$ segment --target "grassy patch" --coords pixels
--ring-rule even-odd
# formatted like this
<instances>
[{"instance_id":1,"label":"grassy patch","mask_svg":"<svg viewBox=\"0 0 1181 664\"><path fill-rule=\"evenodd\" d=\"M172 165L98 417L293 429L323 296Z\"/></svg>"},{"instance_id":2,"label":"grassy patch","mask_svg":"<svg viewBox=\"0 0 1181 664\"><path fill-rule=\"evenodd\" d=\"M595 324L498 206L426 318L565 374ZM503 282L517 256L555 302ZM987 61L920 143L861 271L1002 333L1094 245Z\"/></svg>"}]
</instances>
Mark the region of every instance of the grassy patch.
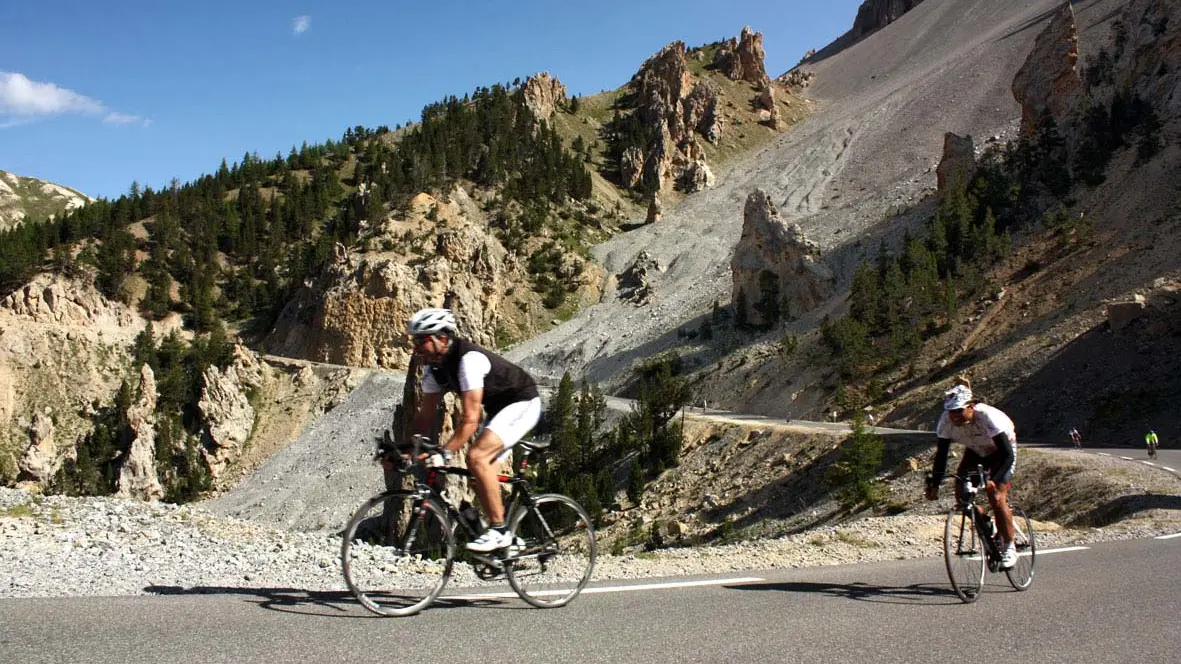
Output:
<instances>
[{"instance_id":1,"label":"grassy patch","mask_svg":"<svg viewBox=\"0 0 1181 664\"><path fill-rule=\"evenodd\" d=\"M34 515L32 508L29 504L17 504L4 509L0 511L0 518L28 518Z\"/></svg>"},{"instance_id":2,"label":"grassy patch","mask_svg":"<svg viewBox=\"0 0 1181 664\"><path fill-rule=\"evenodd\" d=\"M860 548L876 548L881 545L853 532L842 530L838 530L835 534L835 540Z\"/></svg>"}]
</instances>

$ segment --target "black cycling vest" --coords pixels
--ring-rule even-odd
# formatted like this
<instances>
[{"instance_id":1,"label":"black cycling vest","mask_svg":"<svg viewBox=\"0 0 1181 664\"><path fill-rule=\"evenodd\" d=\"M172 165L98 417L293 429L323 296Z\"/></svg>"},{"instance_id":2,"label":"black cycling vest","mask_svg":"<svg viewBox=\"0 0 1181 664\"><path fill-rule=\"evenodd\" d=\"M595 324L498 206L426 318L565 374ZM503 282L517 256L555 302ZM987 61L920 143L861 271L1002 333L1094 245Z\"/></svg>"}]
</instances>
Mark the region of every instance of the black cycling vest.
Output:
<instances>
[{"instance_id":1,"label":"black cycling vest","mask_svg":"<svg viewBox=\"0 0 1181 664\"><path fill-rule=\"evenodd\" d=\"M468 352L478 352L486 356L490 361L491 369L484 379L483 396L483 407L489 419L509 404L530 400L539 396L535 381L526 371L498 355L464 339L452 337L450 348L438 365L430 365L432 376L444 391L459 391L459 366L461 358Z\"/></svg>"}]
</instances>

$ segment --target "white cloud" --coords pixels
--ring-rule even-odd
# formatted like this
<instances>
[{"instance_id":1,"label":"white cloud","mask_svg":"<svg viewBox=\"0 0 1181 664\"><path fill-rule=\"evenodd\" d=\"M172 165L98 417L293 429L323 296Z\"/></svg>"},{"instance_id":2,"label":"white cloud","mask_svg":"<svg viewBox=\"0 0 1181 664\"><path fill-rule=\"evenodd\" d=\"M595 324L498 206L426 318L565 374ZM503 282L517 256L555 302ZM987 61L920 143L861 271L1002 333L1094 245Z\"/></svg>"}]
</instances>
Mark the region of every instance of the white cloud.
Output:
<instances>
[{"instance_id":1,"label":"white cloud","mask_svg":"<svg viewBox=\"0 0 1181 664\"><path fill-rule=\"evenodd\" d=\"M292 22L292 33L296 36L300 35L308 30L311 25L311 16L307 15L301 15L294 18Z\"/></svg>"},{"instance_id":2,"label":"white cloud","mask_svg":"<svg viewBox=\"0 0 1181 664\"><path fill-rule=\"evenodd\" d=\"M145 127L150 126L151 121L136 115L123 113L115 111L109 111L103 119L103 123L120 125L127 124L141 124Z\"/></svg>"},{"instance_id":3,"label":"white cloud","mask_svg":"<svg viewBox=\"0 0 1181 664\"><path fill-rule=\"evenodd\" d=\"M104 109L101 103L88 97L60 87L54 84L33 81L19 73L0 72L0 114L17 116L44 115L63 113L99 113Z\"/></svg>"},{"instance_id":4,"label":"white cloud","mask_svg":"<svg viewBox=\"0 0 1181 664\"><path fill-rule=\"evenodd\" d=\"M19 73L0 71L0 129L28 123L42 117L66 114L103 115L103 122L115 124L139 123L147 127L150 121L137 116L123 113L107 108L102 102L49 82L34 81Z\"/></svg>"}]
</instances>

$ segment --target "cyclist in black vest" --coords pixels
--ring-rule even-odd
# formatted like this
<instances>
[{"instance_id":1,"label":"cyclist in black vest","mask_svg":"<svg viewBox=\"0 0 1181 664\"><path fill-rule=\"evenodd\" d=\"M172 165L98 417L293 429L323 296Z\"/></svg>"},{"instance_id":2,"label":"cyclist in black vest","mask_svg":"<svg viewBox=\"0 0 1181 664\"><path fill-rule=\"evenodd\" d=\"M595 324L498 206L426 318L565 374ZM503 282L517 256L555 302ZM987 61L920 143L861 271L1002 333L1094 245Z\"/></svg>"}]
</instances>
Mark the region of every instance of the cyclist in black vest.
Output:
<instances>
[{"instance_id":1,"label":"cyclist in black vest","mask_svg":"<svg viewBox=\"0 0 1181 664\"><path fill-rule=\"evenodd\" d=\"M444 452L429 462L438 465L447 463L451 453L459 451L479 429L482 408L486 415L486 425L467 452L467 467L473 476L476 492L490 524L489 529L466 547L475 552L488 552L509 546L511 538L505 530L503 502L495 464L538 423L542 407L536 383L527 372L497 355L456 335L456 320L449 309L422 309L411 317L407 331L413 341L415 354L425 362L420 407L415 420L415 432L425 435L430 433L442 393L454 391L459 393L462 405L462 416L451 437L444 445Z\"/></svg>"}]
</instances>

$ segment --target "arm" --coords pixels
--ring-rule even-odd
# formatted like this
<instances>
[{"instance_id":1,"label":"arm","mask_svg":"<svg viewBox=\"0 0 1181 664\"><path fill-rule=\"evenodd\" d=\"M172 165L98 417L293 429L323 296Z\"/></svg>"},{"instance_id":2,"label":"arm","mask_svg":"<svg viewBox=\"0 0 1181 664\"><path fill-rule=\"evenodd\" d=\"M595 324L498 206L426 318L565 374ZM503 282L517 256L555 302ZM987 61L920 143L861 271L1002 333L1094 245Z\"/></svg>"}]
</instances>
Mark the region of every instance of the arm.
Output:
<instances>
[{"instance_id":1,"label":"arm","mask_svg":"<svg viewBox=\"0 0 1181 664\"><path fill-rule=\"evenodd\" d=\"M450 439L444 446L448 452L458 452L476 432L479 426L482 410L483 388L478 388L460 393L462 408L461 420L457 425Z\"/></svg>"},{"instance_id":2,"label":"arm","mask_svg":"<svg viewBox=\"0 0 1181 664\"><path fill-rule=\"evenodd\" d=\"M1004 431L992 437L992 440L997 447L997 452L1004 455L1004 459L994 467L994 471L998 474L1003 474L1005 468L1009 467L1013 464L1015 457L1015 445ZM990 472L990 476L987 480L987 484L996 486Z\"/></svg>"},{"instance_id":3,"label":"arm","mask_svg":"<svg viewBox=\"0 0 1181 664\"><path fill-rule=\"evenodd\" d=\"M938 487L944 478L951 441L951 439L945 438L939 438L931 475L928 481L926 492L926 497L930 500L936 500L938 493Z\"/></svg>"}]
</instances>

